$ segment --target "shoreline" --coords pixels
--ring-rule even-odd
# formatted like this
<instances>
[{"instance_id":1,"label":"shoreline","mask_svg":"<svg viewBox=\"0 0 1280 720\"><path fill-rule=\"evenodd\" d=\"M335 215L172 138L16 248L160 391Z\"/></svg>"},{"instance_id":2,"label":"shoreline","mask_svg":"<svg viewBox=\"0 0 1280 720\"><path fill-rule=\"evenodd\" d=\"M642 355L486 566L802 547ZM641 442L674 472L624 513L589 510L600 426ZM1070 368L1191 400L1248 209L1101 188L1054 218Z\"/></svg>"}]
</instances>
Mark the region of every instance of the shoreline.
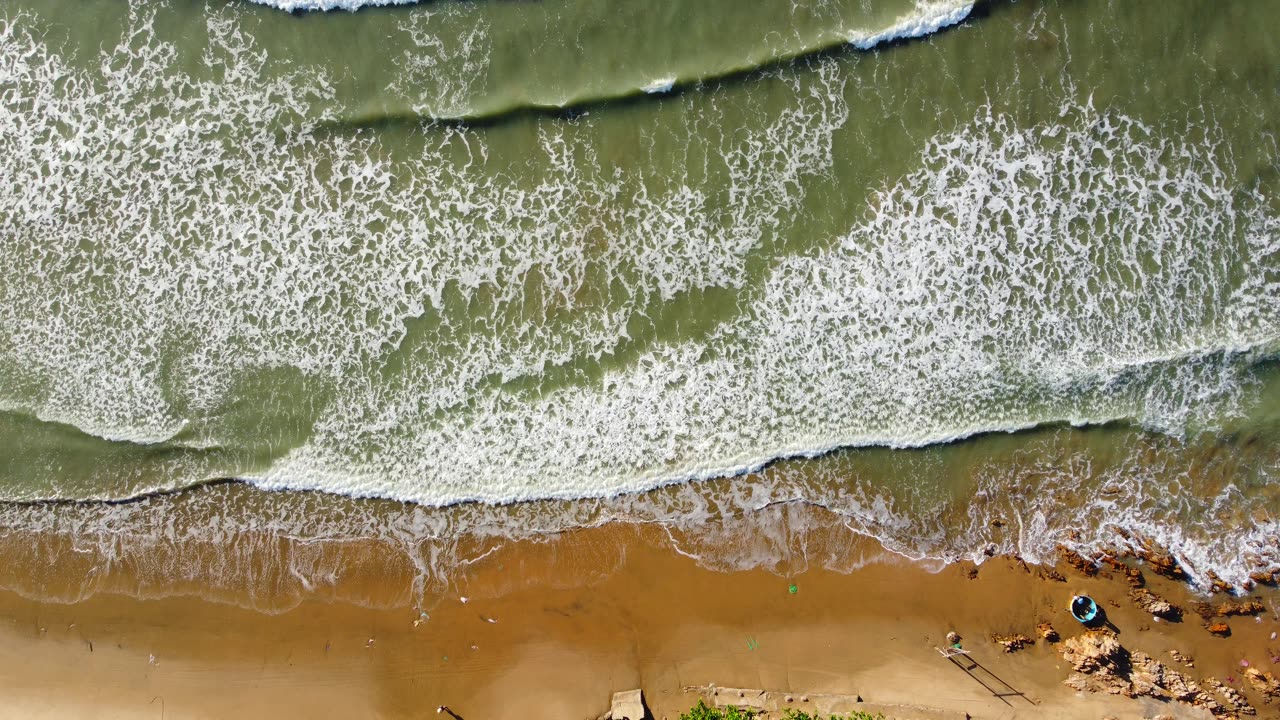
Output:
<instances>
[{"instance_id":1,"label":"shoreline","mask_svg":"<svg viewBox=\"0 0 1280 720\"><path fill-rule=\"evenodd\" d=\"M378 571L373 557L350 578L368 598L386 597L383 607L363 606L316 589L294 607L273 615L195 596L145 600L104 592L71 604L34 601L0 591L0 718L97 714L107 717L160 717L155 698L163 699L165 717L423 717L443 703L465 718L595 718L607 709L611 692L641 687L655 718L675 718L697 701L693 687L754 688L797 696L844 695L863 698L866 708L897 708L890 717L995 717L1098 718L1197 717L1190 705L1078 692L1062 684L1070 671L1058 644L1044 642L1035 627L1049 621L1066 641L1082 632L1064 609L1071 595L1084 591L1100 601L1125 648L1168 661L1170 649L1195 658L1194 677L1230 679L1261 710L1264 699L1242 683L1239 660L1270 671L1280 648L1269 636L1280 628L1273 589L1256 593L1267 609L1256 617L1230 617L1231 637L1212 636L1191 610L1195 601L1221 602L1226 595L1196 596L1184 583L1152 573L1152 564L1106 563L1090 577L1064 561L1057 568L1028 566L1015 558L995 557L980 566L957 562L936 572L869 545L858 549L864 564L846 574L812 567L789 577L761 570L718 573L655 541L656 527L611 525L570 531L552 538L500 544L458 570L448 587L425 591L421 607L395 601L400 576ZM1001 699L937 653L951 630L959 633L972 658L1022 695ZM1183 608L1182 622L1156 622L1129 599L1131 567L1139 567L1147 589ZM1006 654L991 636L1023 634L1037 642L1017 652ZM356 547L351 556L369 555L370 547Z\"/></svg>"}]
</instances>

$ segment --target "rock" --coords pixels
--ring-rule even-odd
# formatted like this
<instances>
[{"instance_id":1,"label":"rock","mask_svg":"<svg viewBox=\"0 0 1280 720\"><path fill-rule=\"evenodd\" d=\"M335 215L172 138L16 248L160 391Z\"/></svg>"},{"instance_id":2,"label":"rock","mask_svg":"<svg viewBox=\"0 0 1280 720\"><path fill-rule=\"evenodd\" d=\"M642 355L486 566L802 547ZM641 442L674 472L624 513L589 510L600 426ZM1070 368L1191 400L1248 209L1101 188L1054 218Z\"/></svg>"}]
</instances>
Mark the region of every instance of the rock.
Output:
<instances>
[{"instance_id":1,"label":"rock","mask_svg":"<svg viewBox=\"0 0 1280 720\"><path fill-rule=\"evenodd\" d=\"M1275 571L1254 571L1249 574L1250 581L1260 585L1275 586L1277 583Z\"/></svg>"},{"instance_id":2,"label":"rock","mask_svg":"<svg viewBox=\"0 0 1280 720\"><path fill-rule=\"evenodd\" d=\"M1256 600L1249 600L1245 601L1227 601L1219 605L1216 609L1216 616L1223 617L1253 615L1260 614L1265 611L1265 606L1260 602Z\"/></svg>"},{"instance_id":3,"label":"rock","mask_svg":"<svg viewBox=\"0 0 1280 720\"><path fill-rule=\"evenodd\" d=\"M1172 699L1206 709L1215 715L1221 715L1225 708L1187 676L1166 666L1143 653L1135 652L1132 657L1135 690L1135 695L1148 695L1154 697L1162 697L1161 693ZM1136 692L1144 688L1151 688L1150 692Z\"/></svg>"},{"instance_id":4,"label":"rock","mask_svg":"<svg viewBox=\"0 0 1280 720\"><path fill-rule=\"evenodd\" d=\"M1232 591L1232 586L1228 583L1224 581L1212 571L1206 571L1206 575L1210 581L1210 592L1215 594L1222 593L1228 593Z\"/></svg>"},{"instance_id":5,"label":"rock","mask_svg":"<svg viewBox=\"0 0 1280 720\"><path fill-rule=\"evenodd\" d=\"M1078 690L1136 697L1145 696L1165 700L1174 700L1203 708L1219 717L1231 717L1231 712L1187 676L1140 652L1130 653L1121 646L1113 633L1100 630L1087 632L1082 635L1067 639L1062 645L1062 653L1075 672L1063 683Z\"/></svg>"},{"instance_id":6,"label":"rock","mask_svg":"<svg viewBox=\"0 0 1280 720\"><path fill-rule=\"evenodd\" d=\"M1280 697L1280 682L1270 673L1254 668L1246 668L1243 673L1245 677L1254 688L1256 690L1264 695L1267 703L1273 698Z\"/></svg>"},{"instance_id":7,"label":"rock","mask_svg":"<svg viewBox=\"0 0 1280 720\"><path fill-rule=\"evenodd\" d=\"M1185 572L1174 557L1167 551L1148 539L1143 539L1143 549L1136 552L1137 556L1146 562L1148 566L1155 573L1172 579L1183 580L1187 577Z\"/></svg>"},{"instance_id":8,"label":"rock","mask_svg":"<svg viewBox=\"0 0 1280 720\"><path fill-rule=\"evenodd\" d=\"M1058 641L1060 636L1054 627L1048 622L1042 622L1037 625L1037 630L1041 637L1047 642L1054 643Z\"/></svg>"},{"instance_id":9,"label":"rock","mask_svg":"<svg viewBox=\"0 0 1280 720\"><path fill-rule=\"evenodd\" d=\"M1127 658L1128 654L1120 644L1113 633L1103 630L1095 630L1067 639L1062 645L1061 651L1064 659L1069 663L1075 671L1082 673L1117 673L1119 668Z\"/></svg>"},{"instance_id":10,"label":"rock","mask_svg":"<svg viewBox=\"0 0 1280 720\"><path fill-rule=\"evenodd\" d=\"M1097 575L1099 569L1094 562L1084 557L1078 553L1063 546L1058 546L1058 552L1063 561L1070 566L1086 576L1091 577Z\"/></svg>"},{"instance_id":11,"label":"rock","mask_svg":"<svg viewBox=\"0 0 1280 720\"><path fill-rule=\"evenodd\" d=\"M1208 624L1207 629L1210 633L1223 637L1228 637L1231 633L1230 627L1227 623L1221 622Z\"/></svg>"},{"instance_id":12,"label":"rock","mask_svg":"<svg viewBox=\"0 0 1280 720\"><path fill-rule=\"evenodd\" d=\"M610 716L612 720L643 720L647 717L641 689L626 691L615 692L612 697Z\"/></svg>"},{"instance_id":13,"label":"rock","mask_svg":"<svg viewBox=\"0 0 1280 720\"><path fill-rule=\"evenodd\" d=\"M1185 702L1193 699L1196 688L1188 688L1175 673L1162 664L1140 652L1131 654L1130 682L1132 687L1125 694L1131 697L1148 696L1163 699L1177 699ZM1166 685L1174 685L1172 689L1166 688Z\"/></svg>"},{"instance_id":14,"label":"rock","mask_svg":"<svg viewBox=\"0 0 1280 720\"><path fill-rule=\"evenodd\" d=\"M1194 668L1195 666L1193 659L1183 654L1176 650L1169 650L1168 653L1175 661L1189 668Z\"/></svg>"},{"instance_id":15,"label":"rock","mask_svg":"<svg viewBox=\"0 0 1280 720\"><path fill-rule=\"evenodd\" d=\"M1140 570L1127 565L1121 560L1112 556L1103 557L1103 562L1108 565L1116 571L1122 573L1125 577L1127 582L1134 588L1139 588L1145 586L1145 579Z\"/></svg>"},{"instance_id":16,"label":"rock","mask_svg":"<svg viewBox=\"0 0 1280 720\"><path fill-rule=\"evenodd\" d=\"M1244 715L1257 715L1256 711L1238 691L1214 678L1208 678L1203 682L1212 689L1225 701L1225 706L1233 713Z\"/></svg>"},{"instance_id":17,"label":"rock","mask_svg":"<svg viewBox=\"0 0 1280 720\"><path fill-rule=\"evenodd\" d=\"M1004 646L1004 652L1011 653L1021 649L1026 646L1034 644L1034 640L1022 634L1002 635L994 634L992 640Z\"/></svg>"},{"instance_id":18,"label":"rock","mask_svg":"<svg viewBox=\"0 0 1280 720\"><path fill-rule=\"evenodd\" d=\"M1167 601L1161 598L1145 588L1135 588L1129 592L1129 596L1135 605L1151 615L1167 619L1176 619L1181 617L1181 610Z\"/></svg>"}]
</instances>

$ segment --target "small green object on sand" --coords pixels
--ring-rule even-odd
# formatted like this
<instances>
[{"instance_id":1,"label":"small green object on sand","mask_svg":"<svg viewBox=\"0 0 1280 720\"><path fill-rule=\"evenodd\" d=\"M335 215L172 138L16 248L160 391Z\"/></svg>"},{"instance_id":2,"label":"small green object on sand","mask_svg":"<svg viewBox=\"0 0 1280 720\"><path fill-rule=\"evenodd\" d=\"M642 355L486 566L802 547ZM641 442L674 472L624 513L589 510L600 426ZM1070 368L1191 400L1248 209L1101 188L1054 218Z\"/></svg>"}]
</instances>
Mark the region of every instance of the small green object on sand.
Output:
<instances>
[{"instance_id":1,"label":"small green object on sand","mask_svg":"<svg viewBox=\"0 0 1280 720\"><path fill-rule=\"evenodd\" d=\"M795 594L798 592L798 588L796 584L791 584L789 587L789 591L791 594Z\"/></svg>"}]
</instances>

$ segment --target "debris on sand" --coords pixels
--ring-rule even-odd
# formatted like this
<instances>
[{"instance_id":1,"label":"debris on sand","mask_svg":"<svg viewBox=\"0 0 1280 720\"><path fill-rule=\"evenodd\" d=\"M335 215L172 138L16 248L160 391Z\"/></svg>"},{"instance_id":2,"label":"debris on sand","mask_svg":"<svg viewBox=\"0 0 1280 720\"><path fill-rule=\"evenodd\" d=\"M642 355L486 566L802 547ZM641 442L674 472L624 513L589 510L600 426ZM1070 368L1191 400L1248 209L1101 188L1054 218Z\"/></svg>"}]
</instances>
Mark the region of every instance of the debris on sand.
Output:
<instances>
[{"instance_id":1,"label":"debris on sand","mask_svg":"<svg viewBox=\"0 0 1280 720\"><path fill-rule=\"evenodd\" d=\"M1037 625L1037 631L1046 642L1053 643L1057 642L1060 638L1059 634L1050 622L1042 622Z\"/></svg>"},{"instance_id":2,"label":"debris on sand","mask_svg":"<svg viewBox=\"0 0 1280 720\"><path fill-rule=\"evenodd\" d=\"M1176 650L1169 650L1168 653L1173 659L1175 661L1189 668L1195 668L1194 660L1192 658L1185 655Z\"/></svg>"},{"instance_id":3,"label":"debris on sand","mask_svg":"<svg viewBox=\"0 0 1280 720\"><path fill-rule=\"evenodd\" d=\"M993 641L1000 644L1004 647L1004 652L1011 653L1019 650L1026 646L1034 644L1034 640L1024 635L1020 634L1004 635L994 634L992 637Z\"/></svg>"},{"instance_id":4,"label":"debris on sand","mask_svg":"<svg viewBox=\"0 0 1280 720\"><path fill-rule=\"evenodd\" d=\"M1037 571L1037 576L1041 578L1057 582L1065 582L1066 580L1064 575L1052 568L1042 568Z\"/></svg>"}]
</instances>

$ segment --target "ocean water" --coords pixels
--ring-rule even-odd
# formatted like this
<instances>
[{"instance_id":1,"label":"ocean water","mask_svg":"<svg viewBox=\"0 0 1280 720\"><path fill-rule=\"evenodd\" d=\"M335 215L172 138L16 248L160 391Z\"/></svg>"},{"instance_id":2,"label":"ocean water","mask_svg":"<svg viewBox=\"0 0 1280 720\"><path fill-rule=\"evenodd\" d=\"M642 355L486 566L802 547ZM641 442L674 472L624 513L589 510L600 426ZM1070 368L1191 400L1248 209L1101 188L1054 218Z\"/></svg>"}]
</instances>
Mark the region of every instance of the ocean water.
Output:
<instances>
[{"instance_id":1,"label":"ocean water","mask_svg":"<svg viewBox=\"0 0 1280 720\"><path fill-rule=\"evenodd\" d=\"M1280 566L1280 145L1280 5L1264 2L833 0L741 3L614 0L347 2L205 0L10 0L0 10L0 533L59 533L115 562L170 545L256 534L308 543L354 537L388 539L426 579L448 575L435 544L467 536L522 537L615 520L664 524L675 546L716 568L842 563L839 542L800 552L831 523L913 559L944 561L1002 551L1047 561L1058 543L1089 549L1147 538L1171 548L1199 581ZM168 567L175 578L208 577L212 569ZM295 577L341 572L289 565ZM27 563L58 562L34 548Z\"/></svg>"}]
</instances>

